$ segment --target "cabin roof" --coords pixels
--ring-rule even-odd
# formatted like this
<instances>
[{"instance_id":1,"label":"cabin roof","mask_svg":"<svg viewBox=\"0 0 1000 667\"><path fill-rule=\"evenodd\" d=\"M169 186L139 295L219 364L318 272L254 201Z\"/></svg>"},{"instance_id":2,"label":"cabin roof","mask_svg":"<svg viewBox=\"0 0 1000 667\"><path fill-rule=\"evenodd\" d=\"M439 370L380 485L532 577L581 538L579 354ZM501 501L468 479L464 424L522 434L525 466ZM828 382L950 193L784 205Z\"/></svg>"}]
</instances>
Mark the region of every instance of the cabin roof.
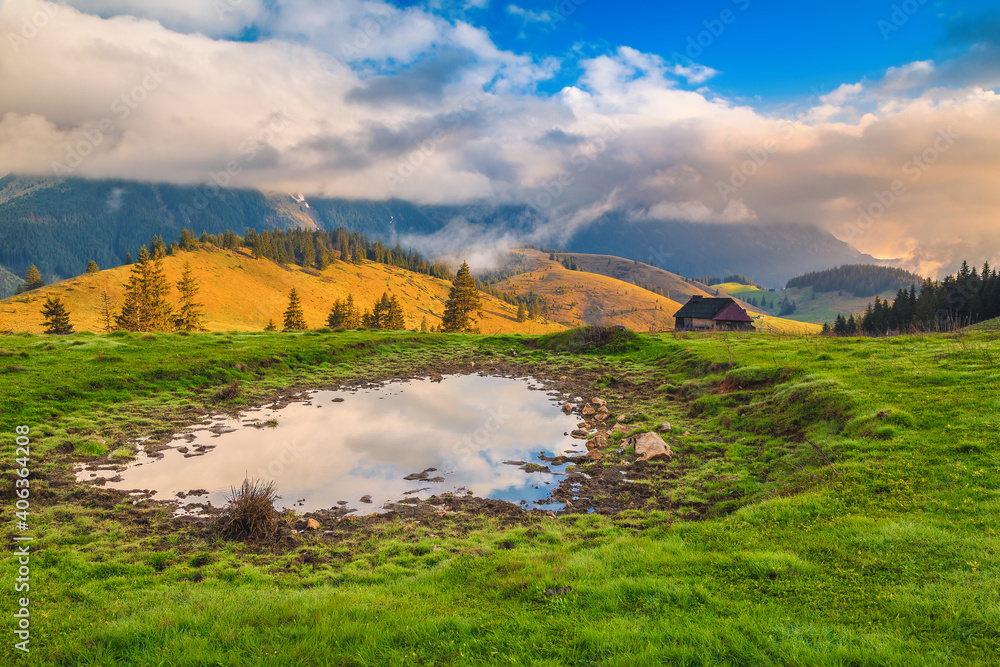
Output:
<instances>
[{"instance_id":1,"label":"cabin roof","mask_svg":"<svg viewBox=\"0 0 1000 667\"><path fill-rule=\"evenodd\" d=\"M694 295L683 307L674 314L675 318L687 318L747 322L751 322L752 318L737 304L733 298L706 298Z\"/></svg>"}]
</instances>

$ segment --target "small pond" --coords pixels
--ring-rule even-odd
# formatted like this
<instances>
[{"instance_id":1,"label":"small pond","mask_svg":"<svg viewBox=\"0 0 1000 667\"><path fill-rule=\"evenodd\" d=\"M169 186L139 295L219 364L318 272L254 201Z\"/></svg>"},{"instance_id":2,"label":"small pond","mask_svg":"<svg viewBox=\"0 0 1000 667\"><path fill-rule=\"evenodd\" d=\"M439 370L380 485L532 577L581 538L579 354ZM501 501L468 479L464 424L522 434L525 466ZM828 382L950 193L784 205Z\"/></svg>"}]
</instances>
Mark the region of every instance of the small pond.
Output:
<instances>
[{"instance_id":1,"label":"small pond","mask_svg":"<svg viewBox=\"0 0 1000 667\"><path fill-rule=\"evenodd\" d=\"M176 435L168 447L150 456L141 451L136 460L123 468L102 465L77 472L79 481L103 478L107 488L150 491L155 500L177 500L182 506L208 502L222 507L231 487L240 485L245 476L275 480L280 497L275 506L304 512L337 507L360 514L382 511L384 505L451 492L557 510L564 505L546 500L562 478L566 466L553 464L551 457L586 453L583 443L568 436L580 418L562 413L559 405L569 397L547 389L537 380L476 375L458 375L385 384L377 387L306 392L289 404L247 410L237 416L215 415Z\"/></svg>"}]
</instances>

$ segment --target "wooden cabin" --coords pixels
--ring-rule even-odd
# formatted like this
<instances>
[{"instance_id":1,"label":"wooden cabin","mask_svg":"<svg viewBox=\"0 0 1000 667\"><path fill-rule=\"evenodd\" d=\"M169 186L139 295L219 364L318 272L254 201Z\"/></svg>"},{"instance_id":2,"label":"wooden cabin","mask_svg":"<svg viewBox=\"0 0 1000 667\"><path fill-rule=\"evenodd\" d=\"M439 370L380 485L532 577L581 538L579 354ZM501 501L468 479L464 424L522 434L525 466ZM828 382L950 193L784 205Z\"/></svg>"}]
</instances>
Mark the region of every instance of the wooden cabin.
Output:
<instances>
[{"instance_id":1,"label":"wooden cabin","mask_svg":"<svg viewBox=\"0 0 1000 667\"><path fill-rule=\"evenodd\" d=\"M754 330L752 319L742 307L732 298L707 298L700 296L692 296L688 303L675 313L676 323L674 327L678 330L715 330L748 331Z\"/></svg>"}]
</instances>

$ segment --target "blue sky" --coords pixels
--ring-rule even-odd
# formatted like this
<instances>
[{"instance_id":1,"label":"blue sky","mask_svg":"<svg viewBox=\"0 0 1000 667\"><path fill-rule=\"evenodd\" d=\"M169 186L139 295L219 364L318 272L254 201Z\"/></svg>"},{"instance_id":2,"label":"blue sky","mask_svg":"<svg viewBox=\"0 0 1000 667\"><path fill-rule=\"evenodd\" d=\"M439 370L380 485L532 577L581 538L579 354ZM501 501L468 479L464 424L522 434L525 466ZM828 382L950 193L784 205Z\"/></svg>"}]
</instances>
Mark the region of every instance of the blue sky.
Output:
<instances>
[{"instance_id":1,"label":"blue sky","mask_svg":"<svg viewBox=\"0 0 1000 667\"><path fill-rule=\"evenodd\" d=\"M581 56L590 57L626 46L670 60L695 56L694 60L719 72L712 82L714 90L741 98L780 101L810 95L813 88L830 90L845 82L881 78L887 68L914 61L949 59L970 45L947 40L954 28L998 11L997 3L986 0L886 2L867 0L840 0L836 2L766 2L762 0L716 0L708 2L651 2L587 0L580 4L525 0L513 3L491 2L484 8L463 8L462 17L488 30L499 47L541 58L552 55L564 63L561 72L540 88L552 92L574 82L579 70L573 63ZM573 8L571 12L558 10L560 6ZM511 10L512 5L525 11Z\"/></svg>"}]
</instances>

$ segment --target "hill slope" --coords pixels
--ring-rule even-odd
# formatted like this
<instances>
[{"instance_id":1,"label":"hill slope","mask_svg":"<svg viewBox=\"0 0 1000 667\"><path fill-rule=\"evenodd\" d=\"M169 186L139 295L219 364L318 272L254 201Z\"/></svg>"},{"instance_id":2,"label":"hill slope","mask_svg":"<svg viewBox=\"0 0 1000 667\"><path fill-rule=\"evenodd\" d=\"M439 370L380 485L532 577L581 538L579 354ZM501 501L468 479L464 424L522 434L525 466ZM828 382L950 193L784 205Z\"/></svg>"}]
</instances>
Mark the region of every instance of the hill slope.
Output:
<instances>
[{"instance_id":1,"label":"hill slope","mask_svg":"<svg viewBox=\"0 0 1000 667\"><path fill-rule=\"evenodd\" d=\"M244 250L234 252L213 247L166 257L163 261L165 273L172 285L179 279L185 262L190 261L194 275L201 285L200 301L205 304L206 325L209 330L251 331L264 329L270 318L280 327L292 287L299 291L307 324L311 328L323 328L334 300L352 294L361 309L367 309L386 291L396 295L403 308L408 329L418 328L425 315L430 326L438 325L451 286L450 282L398 268L370 262L357 266L336 261L322 273L253 258ZM0 309L5 326L15 331L42 333L41 307L47 295L59 295L67 303L72 322L78 331L101 332L103 327L99 312L103 292L108 291L117 310L123 301L124 285L130 274L130 266L121 266L91 275L83 275L4 300ZM479 326L483 333L542 333L562 330L562 326L552 323L516 322L516 308L498 299L483 294L484 317ZM171 292L171 300L176 304L177 292L175 287Z\"/></svg>"},{"instance_id":2,"label":"hill slope","mask_svg":"<svg viewBox=\"0 0 1000 667\"><path fill-rule=\"evenodd\" d=\"M689 282L678 276L647 265L606 255L572 255L578 268L591 267L597 270L569 270L558 261L548 259L549 254L523 248L511 253L523 258L528 270L496 284L501 291L513 291L522 296L531 292L544 297L551 304L550 319L569 327L598 324L621 325L637 331L671 331L675 326L674 314L693 295L712 296L714 292L697 283ZM783 333L810 334L819 332L820 326L764 315L759 317L755 325L759 330ZM634 278L651 286L664 286L664 297L631 283ZM626 279L622 280L604 274L599 271L614 272ZM747 307L752 316L764 312Z\"/></svg>"},{"instance_id":3,"label":"hill slope","mask_svg":"<svg viewBox=\"0 0 1000 667\"><path fill-rule=\"evenodd\" d=\"M523 257L530 270L502 281L496 285L502 291L513 291L522 296L532 292L545 298L550 305L550 318L564 326L573 327L585 325L623 325L633 330L646 331L651 330L660 331L672 329L674 324L673 314L682 306L678 302L625 282L594 273L568 270L557 261L549 260L547 254L526 249L511 252Z\"/></svg>"}]
</instances>

